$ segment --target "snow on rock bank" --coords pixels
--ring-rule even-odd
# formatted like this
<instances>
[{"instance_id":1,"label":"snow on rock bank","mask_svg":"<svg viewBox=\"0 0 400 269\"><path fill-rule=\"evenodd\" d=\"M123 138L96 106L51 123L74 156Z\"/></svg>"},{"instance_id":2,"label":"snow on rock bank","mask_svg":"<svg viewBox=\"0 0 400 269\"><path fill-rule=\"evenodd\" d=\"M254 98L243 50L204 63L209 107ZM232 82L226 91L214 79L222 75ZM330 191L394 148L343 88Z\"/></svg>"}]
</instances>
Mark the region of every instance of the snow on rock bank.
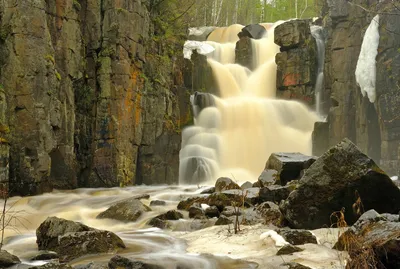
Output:
<instances>
[{"instance_id":1,"label":"snow on rock bank","mask_svg":"<svg viewBox=\"0 0 400 269\"><path fill-rule=\"evenodd\" d=\"M378 53L377 49L379 45L379 15L376 15L372 20L369 26L366 31L363 41L355 73L357 82L361 89L362 94L364 97L366 93L371 103L375 102L376 96L376 91L375 87L376 81L376 57Z\"/></svg>"},{"instance_id":2,"label":"snow on rock bank","mask_svg":"<svg viewBox=\"0 0 400 269\"><path fill-rule=\"evenodd\" d=\"M200 54L205 55L214 51L215 49L214 47L206 43L198 41L186 41L183 48L184 58L189 59L190 59L192 54L193 50L195 50Z\"/></svg>"}]
</instances>

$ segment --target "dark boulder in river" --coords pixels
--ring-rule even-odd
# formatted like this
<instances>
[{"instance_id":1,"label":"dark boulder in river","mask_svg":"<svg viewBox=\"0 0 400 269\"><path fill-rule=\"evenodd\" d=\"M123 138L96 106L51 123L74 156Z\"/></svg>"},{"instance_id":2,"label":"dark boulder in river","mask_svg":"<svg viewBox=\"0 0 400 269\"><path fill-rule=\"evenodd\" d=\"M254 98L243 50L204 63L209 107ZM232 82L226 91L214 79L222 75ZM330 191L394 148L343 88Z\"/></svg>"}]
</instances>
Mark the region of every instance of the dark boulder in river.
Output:
<instances>
[{"instance_id":1,"label":"dark boulder in river","mask_svg":"<svg viewBox=\"0 0 400 269\"><path fill-rule=\"evenodd\" d=\"M39 250L51 250L57 252L60 257L60 262L67 262L84 255L90 254L107 253L121 248L125 248L123 241L118 236L111 232L102 230L98 230L80 223L55 217L49 217L36 229L37 242Z\"/></svg>"},{"instance_id":2,"label":"dark boulder in river","mask_svg":"<svg viewBox=\"0 0 400 269\"><path fill-rule=\"evenodd\" d=\"M254 39L260 39L264 37L267 33L266 28L259 24L252 24L245 26L238 34L238 38L247 37Z\"/></svg>"},{"instance_id":3,"label":"dark boulder in river","mask_svg":"<svg viewBox=\"0 0 400 269\"><path fill-rule=\"evenodd\" d=\"M348 139L345 139L334 147L330 149L319 158L307 169L298 186L281 205L281 210L288 222L290 227L294 228L309 229L315 229L323 227L329 227L333 224L331 218L332 213L340 211L344 207L344 216L347 223L351 226L358 218L363 210L375 209L379 213L398 213L400 209L400 190L394 184L388 175L377 166L373 160L364 154Z\"/></svg>"}]
</instances>

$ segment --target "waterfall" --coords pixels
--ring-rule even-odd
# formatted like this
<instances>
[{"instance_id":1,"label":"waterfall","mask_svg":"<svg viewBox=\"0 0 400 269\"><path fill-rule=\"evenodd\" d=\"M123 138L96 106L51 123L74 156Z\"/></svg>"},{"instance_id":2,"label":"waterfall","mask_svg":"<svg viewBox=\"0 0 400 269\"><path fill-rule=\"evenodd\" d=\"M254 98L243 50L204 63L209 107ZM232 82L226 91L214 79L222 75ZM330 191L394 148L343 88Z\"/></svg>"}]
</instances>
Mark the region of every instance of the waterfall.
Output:
<instances>
[{"instance_id":1,"label":"waterfall","mask_svg":"<svg viewBox=\"0 0 400 269\"><path fill-rule=\"evenodd\" d=\"M314 91L315 93L316 110L317 114L321 116L322 115L321 104L321 96L323 88L324 76L325 51L325 44L326 38L323 27L321 26L320 26L313 25L310 27L312 36L315 38L317 45L318 61L318 65L317 78Z\"/></svg>"},{"instance_id":2,"label":"waterfall","mask_svg":"<svg viewBox=\"0 0 400 269\"><path fill-rule=\"evenodd\" d=\"M256 66L252 72L247 68L234 63L235 55L235 45L238 39L237 35L243 26L234 25L229 27L218 28L210 34L209 39L205 42L216 49L211 53L207 54L208 62L212 69L219 91L219 97L204 93L197 93L190 98L196 115L193 126L188 127L182 131L182 147L180 153L180 183L198 184L206 181L212 184L219 176L226 176L240 182L249 181L255 181L263 170L266 162L272 152L300 152L306 154L311 154L311 134L318 117L304 105L296 101L280 100L276 99L276 71L275 56L279 51L279 47L274 42L274 29L280 22L275 24L262 24L267 30L267 34L259 40L252 40L253 62Z\"/></svg>"}]
</instances>

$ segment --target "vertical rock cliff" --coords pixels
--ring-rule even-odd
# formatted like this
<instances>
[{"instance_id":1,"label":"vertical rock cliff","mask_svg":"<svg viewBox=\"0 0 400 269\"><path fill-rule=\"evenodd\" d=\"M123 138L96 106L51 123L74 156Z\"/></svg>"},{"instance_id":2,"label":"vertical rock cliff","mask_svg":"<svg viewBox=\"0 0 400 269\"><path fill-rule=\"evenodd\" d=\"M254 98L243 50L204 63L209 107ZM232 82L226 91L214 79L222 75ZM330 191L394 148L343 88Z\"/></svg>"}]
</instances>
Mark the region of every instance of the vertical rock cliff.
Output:
<instances>
[{"instance_id":1,"label":"vertical rock cliff","mask_svg":"<svg viewBox=\"0 0 400 269\"><path fill-rule=\"evenodd\" d=\"M183 85L181 50L184 37L179 31L172 36L168 32L166 23L161 23L157 8L152 7L149 1L138 0L122 1L96 0L6 0L0 2L0 158L0 172L9 170L9 175L1 174L0 179L6 183L9 177L9 188L14 194L31 195L57 188L106 187L144 183L172 183L178 181L178 156L180 145L180 125L190 119L186 90Z\"/></svg>"},{"instance_id":2,"label":"vertical rock cliff","mask_svg":"<svg viewBox=\"0 0 400 269\"><path fill-rule=\"evenodd\" d=\"M317 143L314 148L317 151L321 151L321 147L328 147L336 144L345 137L349 138L384 168L388 172L392 174L398 174L400 165L400 76L400 56L399 52L400 44L400 5L395 1L360 0L348 1L341 0L335 1L327 0L323 12L325 26L329 33L326 51L325 72L325 93L323 97L326 105L324 109L328 114L327 123L318 125L313 136L326 143ZM355 70L365 32L372 19L376 14L380 14L379 28L380 38L377 58L376 101L372 104L367 97L363 97L355 78ZM321 139L325 133L325 138Z\"/></svg>"}]
</instances>

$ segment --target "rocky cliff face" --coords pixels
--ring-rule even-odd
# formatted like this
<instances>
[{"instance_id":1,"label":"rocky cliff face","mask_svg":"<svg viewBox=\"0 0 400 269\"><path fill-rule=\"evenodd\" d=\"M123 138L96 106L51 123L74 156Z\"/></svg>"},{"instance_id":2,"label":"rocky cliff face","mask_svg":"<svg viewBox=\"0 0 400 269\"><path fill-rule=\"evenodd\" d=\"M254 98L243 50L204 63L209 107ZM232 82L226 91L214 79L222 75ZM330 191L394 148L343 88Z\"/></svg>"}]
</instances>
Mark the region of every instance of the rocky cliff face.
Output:
<instances>
[{"instance_id":1,"label":"rocky cliff face","mask_svg":"<svg viewBox=\"0 0 400 269\"><path fill-rule=\"evenodd\" d=\"M144 183L172 183L178 180L178 154L180 146L180 125L190 119L187 102L182 101L187 98L183 83L180 57L183 38L179 34L174 37L169 36L165 25L160 22L157 11L147 1L139 0L126 1L90 0L8 0L0 2L0 134L1 180L6 183L9 177L9 189L16 194L35 194L55 188L106 187Z\"/></svg>"},{"instance_id":2,"label":"rocky cliff face","mask_svg":"<svg viewBox=\"0 0 400 269\"><path fill-rule=\"evenodd\" d=\"M327 0L324 9L324 24L329 33L326 51L325 72L325 92L323 96L326 105L324 110L328 112L328 122L324 124L319 124L314 137L319 138L321 133L325 133L324 143L319 142L313 147L317 152L321 151L321 147L328 147L336 144L345 137L350 138L364 152L373 158L376 162L380 163L382 168L392 174L399 174L400 160L400 102L400 56L399 52L400 42L400 9L395 1L360 0L354 1L335 1ZM376 83L377 97L374 103L369 102L368 97L363 97L355 79L355 70L365 31L375 14L380 14L379 28L380 40L377 59L377 78Z\"/></svg>"}]
</instances>

